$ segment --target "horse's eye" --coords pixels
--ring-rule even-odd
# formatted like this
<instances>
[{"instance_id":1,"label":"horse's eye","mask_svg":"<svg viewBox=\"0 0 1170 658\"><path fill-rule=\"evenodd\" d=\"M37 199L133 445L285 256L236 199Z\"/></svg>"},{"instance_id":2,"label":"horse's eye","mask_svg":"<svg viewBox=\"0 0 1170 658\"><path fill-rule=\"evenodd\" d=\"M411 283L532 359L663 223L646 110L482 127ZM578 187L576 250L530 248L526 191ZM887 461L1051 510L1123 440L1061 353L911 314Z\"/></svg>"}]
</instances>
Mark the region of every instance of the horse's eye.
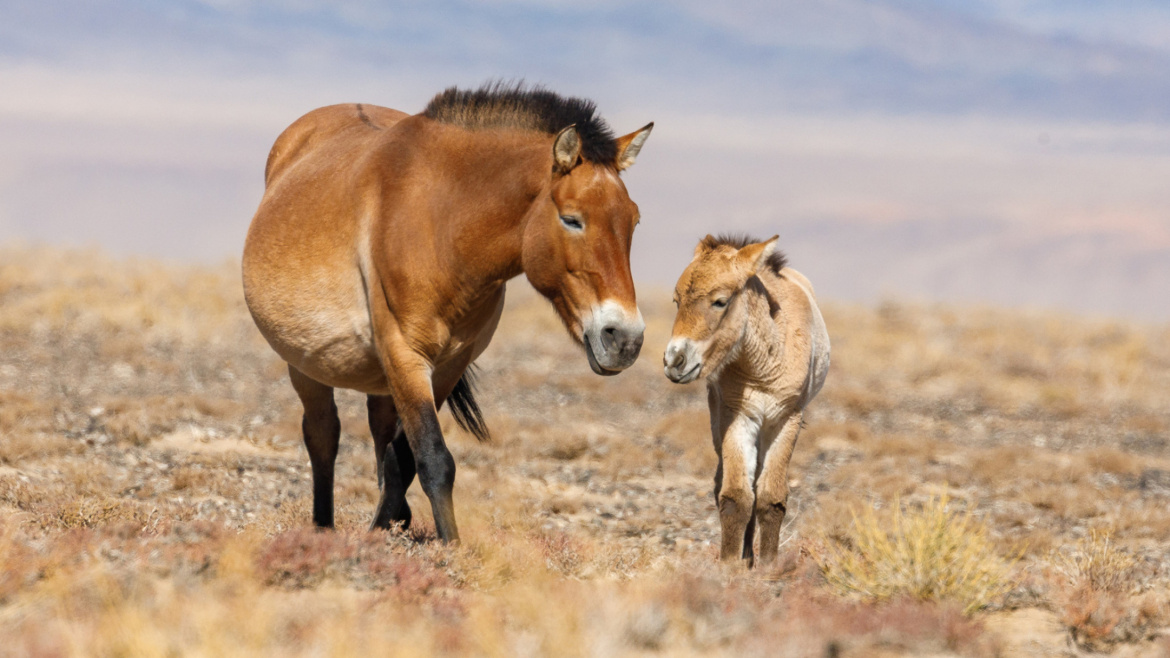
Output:
<instances>
[{"instance_id":1,"label":"horse's eye","mask_svg":"<svg viewBox=\"0 0 1170 658\"><path fill-rule=\"evenodd\" d=\"M721 298L712 302L712 306L717 309L722 309L726 307L728 302L727 299Z\"/></svg>"},{"instance_id":2,"label":"horse's eye","mask_svg":"<svg viewBox=\"0 0 1170 658\"><path fill-rule=\"evenodd\" d=\"M563 225L570 230L579 231L583 230L584 227L581 218L573 216L560 215L560 219Z\"/></svg>"}]
</instances>

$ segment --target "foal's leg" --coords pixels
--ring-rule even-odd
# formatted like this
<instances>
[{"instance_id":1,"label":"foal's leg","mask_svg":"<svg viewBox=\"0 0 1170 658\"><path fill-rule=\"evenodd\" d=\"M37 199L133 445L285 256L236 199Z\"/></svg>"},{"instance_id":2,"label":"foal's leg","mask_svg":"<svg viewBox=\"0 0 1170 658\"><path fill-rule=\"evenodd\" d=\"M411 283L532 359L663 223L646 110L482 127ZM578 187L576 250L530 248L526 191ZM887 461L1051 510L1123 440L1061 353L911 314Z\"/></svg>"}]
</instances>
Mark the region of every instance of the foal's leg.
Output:
<instances>
[{"instance_id":1,"label":"foal's leg","mask_svg":"<svg viewBox=\"0 0 1170 658\"><path fill-rule=\"evenodd\" d=\"M405 445L405 436L398 427L398 416L392 397L369 395L367 401L369 423L374 443L379 484L382 494L370 528L388 529L392 523L401 523L404 529L409 527L412 515L405 497L406 491L414 477L414 463L408 446L404 446L410 463L409 481L404 477L401 466L403 459L398 453L399 449L395 435L401 436Z\"/></svg>"},{"instance_id":2,"label":"foal's leg","mask_svg":"<svg viewBox=\"0 0 1170 658\"><path fill-rule=\"evenodd\" d=\"M786 506L788 494L788 468L802 422L802 412L798 411L788 416L784 421L777 437L766 448L757 488L756 503L756 513L759 518L760 530L760 564L767 564L773 561L778 553L779 536L780 528L786 514Z\"/></svg>"},{"instance_id":3,"label":"foal's leg","mask_svg":"<svg viewBox=\"0 0 1170 658\"><path fill-rule=\"evenodd\" d=\"M744 534L742 559L746 560L750 569L754 564L754 542L757 518L754 507L747 524Z\"/></svg>"},{"instance_id":4,"label":"foal's leg","mask_svg":"<svg viewBox=\"0 0 1170 658\"><path fill-rule=\"evenodd\" d=\"M290 365L289 370L291 382L302 402L304 410L302 425L304 441L310 458L313 481L313 521L319 528L332 528L334 524L333 494L334 470L340 435L340 424L333 394L333 388L317 382Z\"/></svg>"},{"instance_id":5,"label":"foal's leg","mask_svg":"<svg viewBox=\"0 0 1170 658\"><path fill-rule=\"evenodd\" d=\"M722 479L718 501L722 533L721 558L725 563L745 557L745 540L748 536L748 526L752 519L754 498L753 490L756 468L756 435L759 428L757 423L738 415L730 424L723 438L721 453L722 457Z\"/></svg>"}]
</instances>

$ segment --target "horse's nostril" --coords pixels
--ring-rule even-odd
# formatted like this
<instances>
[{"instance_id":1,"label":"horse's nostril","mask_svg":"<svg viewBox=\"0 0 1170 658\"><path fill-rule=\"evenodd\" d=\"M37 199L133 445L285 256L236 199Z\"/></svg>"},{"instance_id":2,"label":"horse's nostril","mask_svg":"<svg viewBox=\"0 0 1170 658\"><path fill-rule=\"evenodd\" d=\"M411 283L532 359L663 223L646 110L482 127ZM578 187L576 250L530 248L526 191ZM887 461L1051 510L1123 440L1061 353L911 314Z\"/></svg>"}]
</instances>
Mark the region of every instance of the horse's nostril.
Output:
<instances>
[{"instance_id":1,"label":"horse's nostril","mask_svg":"<svg viewBox=\"0 0 1170 658\"><path fill-rule=\"evenodd\" d=\"M616 327L607 327L602 330L601 340L603 349L608 352L612 350L617 339L617 331Z\"/></svg>"},{"instance_id":2,"label":"horse's nostril","mask_svg":"<svg viewBox=\"0 0 1170 658\"><path fill-rule=\"evenodd\" d=\"M675 354L673 359L670 364L670 367L676 369L680 368L684 362L684 354L681 350Z\"/></svg>"}]
</instances>

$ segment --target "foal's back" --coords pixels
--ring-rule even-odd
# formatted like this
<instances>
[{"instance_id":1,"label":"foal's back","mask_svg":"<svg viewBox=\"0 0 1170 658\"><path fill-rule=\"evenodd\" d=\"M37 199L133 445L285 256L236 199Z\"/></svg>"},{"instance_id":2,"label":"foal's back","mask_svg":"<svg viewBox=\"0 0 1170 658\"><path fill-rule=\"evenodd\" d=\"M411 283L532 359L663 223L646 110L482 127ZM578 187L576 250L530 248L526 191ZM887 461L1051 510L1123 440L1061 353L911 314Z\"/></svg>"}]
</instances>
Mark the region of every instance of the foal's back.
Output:
<instances>
[{"instance_id":1,"label":"foal's back","mask_svg":"<svg viewBox=\"0 0 1170 658\"><path fill-rule=\"evenodd\" d=\"M785 340L784 363L775 365L783 369L779 392L786 398L796 397L796 408L802 408L815 397L823 385L829 369L830 342L824 320L817 304L813 287L805 276L791 267L785 267L777 274L767 270L758 274L778 308L773 310L773 319Z\"/></svg>"}]
</instances>

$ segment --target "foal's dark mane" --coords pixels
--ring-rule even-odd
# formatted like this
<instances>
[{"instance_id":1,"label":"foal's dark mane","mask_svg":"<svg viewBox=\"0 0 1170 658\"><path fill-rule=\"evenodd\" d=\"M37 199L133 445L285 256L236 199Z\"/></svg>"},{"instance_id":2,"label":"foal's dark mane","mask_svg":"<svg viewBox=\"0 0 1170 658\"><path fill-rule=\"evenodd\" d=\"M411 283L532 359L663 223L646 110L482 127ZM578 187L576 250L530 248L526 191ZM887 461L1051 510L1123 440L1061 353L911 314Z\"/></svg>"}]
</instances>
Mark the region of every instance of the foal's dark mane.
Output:
<instances>
[{"instance_id":1,"label":"foal's dark mane","mask_svg":"<svg viewBox=\"0 0 1170 658\"><path fill-rule=\"evenodd\" d=\"M716 236L709 236L702 241L710 248L725 245L737 249L741 249L747 245L761 242L761 239L745 234L732 234L727 233ZM777 248L769 257L766 263L773 272L777 274L787 265L787 257Z\"/></svg>"},{"instance_id":2,"label":"foal's dark mane","mask_svg":"<svg viewBox=\"0 0 1170 658\"><path fill-rule=\"evenodd\" d=\"M581 139L582 157L589 162L610 165L616 161L617 148L612 130L601 117L597 116L595 103L587 99L561 96L541 86L527 88L521 83L509 83L499 81L488 83L475 90L463 90L452 87L436 95L424 109L423 114L430 119L471 129L514 128L540 131L551 135L570 125L574 125Z\"/></svg>"}]
</instances>

